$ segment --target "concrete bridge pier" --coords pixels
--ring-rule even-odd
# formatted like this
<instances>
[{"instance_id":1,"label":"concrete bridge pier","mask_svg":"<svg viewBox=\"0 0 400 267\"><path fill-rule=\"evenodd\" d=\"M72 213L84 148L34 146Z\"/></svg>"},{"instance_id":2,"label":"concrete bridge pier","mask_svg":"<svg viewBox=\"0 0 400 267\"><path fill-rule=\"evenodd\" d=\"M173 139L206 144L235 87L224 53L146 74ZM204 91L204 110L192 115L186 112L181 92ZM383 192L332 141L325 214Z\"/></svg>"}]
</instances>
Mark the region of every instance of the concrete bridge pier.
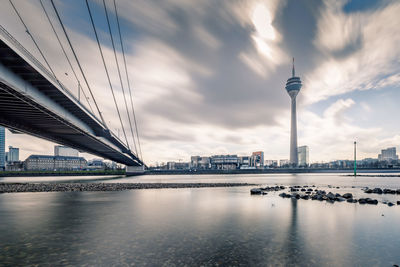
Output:
<instances>
[{"instance_id":1,"label":"concrete bridge pier","mask_svg":"<svg viewBox=\"0 0 400 267\"><path fill-rule=\"evenodd\" d=\"M128 176L141 175L145 173L145 166L143 165L141 166L126 166L126 175Z\"/></svg>"}]
</instances>

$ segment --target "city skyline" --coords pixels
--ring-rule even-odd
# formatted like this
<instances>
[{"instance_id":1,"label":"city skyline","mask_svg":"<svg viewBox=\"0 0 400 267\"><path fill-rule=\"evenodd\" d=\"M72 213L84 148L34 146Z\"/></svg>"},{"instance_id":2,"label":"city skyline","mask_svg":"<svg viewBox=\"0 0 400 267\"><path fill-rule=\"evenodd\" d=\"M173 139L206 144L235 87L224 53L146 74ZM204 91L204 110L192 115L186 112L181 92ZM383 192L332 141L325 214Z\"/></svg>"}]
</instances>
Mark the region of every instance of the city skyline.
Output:
<instances>
[{"instance_id":1,"label":"city skyline","mask_svg":"<svg viewBox=\"0 0 400 267\"><path fill-rule=\"evenodd\" d=\"M290 106L281 85L286 81L291 55L298 59L297 70L305 82L298 100L298 143L310 146L310 162L352 158L352 142L358 140L358 158L375 157L380 148L400 145L399 129L393 121L393 115L400 111L395 100L399 97L399 38L397 33L399 2L385 1L375 3L355 1L315 2L308 5L300 1L270 2L253 1L215 4L207 1L196 5L179 1L157 4L153 1L139 2L134 6L128 2L122 4L126 7L121 14L129 41L128 58L135 88L134 92L143 147L144 160L149 163L172 160L198 154L245 154L251 151L264 150L266 159L288 159L290 131ZM105 87L102 71L96 62L90 62L97 50L83 7L78 2L65 7L57 1L74 39L80 38L83 51L87 51L85 66L93 70L90 79L100 88ZM27 18L45 51L49 51L57 73L66 73L66 65L55 45L39 5L33 2L15 3ZM32 154L49 154L55 144L25 135L16 135L6 131L6 146L19 147L21 160ZM0 22L29 50L37 54L8 3L1 10ZM97 88L96 93L110 114L116 113L108 103L109 95ZM111 128L116 129L118 124L109 116ZM62 82L69 84L70 75L65 75ZM95 1L91 3L97 12L101 12ZM95 22L101 25L105 22L99 19ZM106 57L110 56L108 47ZM182 42L182 36L188 37Z\"/></svg>"}]
</instances>

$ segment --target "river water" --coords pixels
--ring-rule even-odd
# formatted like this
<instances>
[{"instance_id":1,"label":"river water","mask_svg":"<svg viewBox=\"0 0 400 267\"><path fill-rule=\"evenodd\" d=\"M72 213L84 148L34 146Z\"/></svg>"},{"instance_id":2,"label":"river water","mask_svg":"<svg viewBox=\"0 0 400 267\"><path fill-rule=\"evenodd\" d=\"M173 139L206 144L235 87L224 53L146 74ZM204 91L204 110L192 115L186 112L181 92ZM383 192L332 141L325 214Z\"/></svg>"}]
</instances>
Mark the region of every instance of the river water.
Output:
<instances>
[{"instance_id":1,"label":"river water","mask_svg":"<svg viewBox=\"0 0 400 267\"><path fill-rule=\"evenodd\" d=\"M270 192L264 196L253 196L249 194L250 187L233 187L229 188L204 188L131 190L118 192L68 192L0 194L0 266L58 265L119 266L280 266L390 266L400 263L400 206L350 204L346 202L329 203L309 200L296 200L279 198L279 192ZM400 177L352 177L339 174L257 174L252 175L228 175L107 177L26 177L0 178L0 182L186 182L245 182L266 185L314 185L318 188L340 193L351 192L357 197L372 197L382 201L400 201L400 195L365 195L361 187L400 188ZM340 189L328 188L329 184Z\"/></svg>"}]
</instances>

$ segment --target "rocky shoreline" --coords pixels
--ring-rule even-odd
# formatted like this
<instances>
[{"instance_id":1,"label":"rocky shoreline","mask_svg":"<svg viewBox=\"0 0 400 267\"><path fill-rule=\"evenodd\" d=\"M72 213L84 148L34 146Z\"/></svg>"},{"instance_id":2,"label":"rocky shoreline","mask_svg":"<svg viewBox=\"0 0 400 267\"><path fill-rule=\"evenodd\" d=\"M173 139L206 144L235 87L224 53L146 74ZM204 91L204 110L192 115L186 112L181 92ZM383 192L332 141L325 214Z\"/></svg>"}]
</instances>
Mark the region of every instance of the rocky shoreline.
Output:
<instances>
[{"instance_id":1,"label":"rocky shoreline","mask_svg":"<svg viewBox=\"0 0 400 267\"><path fill-rule=\"evenodd\" d=\"M326 192L327 191L315 188L315 184L311 186L306 185L302 186L294 186L288 187L289 192L283 192L278 195L283 198L287 198L296 199L325 201L330 203L339 202L343 202L365 204L369 204L376 205L380 202L376 199L368 198L354 198L352 193L345 193L342 195L338 193ZM271 191L279 191L287 189L285 186L276 186L270 187L266 186L268 187L253 188L249 191L251 195L267 195ZM367 187L363 189L364 193L369 194L373 193L378 194L400 194L400 189L395 190L393 189L385 189L377 188L371 189ZM396 203L384 201L381 203L389 206L400 205L400 201L394 202ZM329 186L329 188L335 188L335 187ZM341 187L336 187L338 189Z\"/></svg>"},{"instance_id":2,"label":"rocky shoreline","mask_svg":"<svg viewBox=\"0 0 400 267\"><path fill-rule=\"evenodd\" d=\"M226 187L249 186L253 186L256 184L242 183L0 183L0 193L36 192L68 192L91 191L117 191L137 189L156 189L179 188L199 188Z\"/></svg>"}]
</instances>

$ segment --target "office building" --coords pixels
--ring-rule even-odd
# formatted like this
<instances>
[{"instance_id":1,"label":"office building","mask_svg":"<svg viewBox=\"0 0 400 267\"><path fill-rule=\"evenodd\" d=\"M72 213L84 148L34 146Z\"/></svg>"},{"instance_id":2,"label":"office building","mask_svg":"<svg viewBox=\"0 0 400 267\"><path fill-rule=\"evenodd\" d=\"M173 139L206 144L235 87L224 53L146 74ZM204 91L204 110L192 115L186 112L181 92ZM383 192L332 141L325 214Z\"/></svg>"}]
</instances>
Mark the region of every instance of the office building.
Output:
<instances>
[{"instance_id":1,"label":"office building","mask_svg":"<svg viewBox=\"0 0 400 267\"><path fill-rule=\"evenodd\" d=\"M381 150L381 154L378 155L378 160L381 161L387 161L398 160L398 155L396 153L396 149L395 147L391 147L386 149Z\"/></svg>"},{"instance_id":2,"label":"office building","mask_svg":"<svg viewBox=\"0 0 400 267\"><path fill-rule=\"evenodd\" d=\"M32 170L55 171L77 170L86 169L87 164L86 160L82 157L57 156L39 155L31 155L26 159L24 164L26 170Z\"/></svg>"},{"instance_id":3,"label":"office building","mask_svg":"<svg viewBox=\"0 0 400 267\"><path fill-rule=\"evenodd\" d=\"M210 161L210 157L193 156L191 157L190 168L193 169L210 169L211 167Z\"/></svg>"},{"instance_id":4,"label":"office building","mask_svg":"<svg viewBox=\"0 0 400 267\"><path fill-rule=\"evenodd\" d=\"M238 169L239 167L239 159L237 155L213 155L215 156L211 156L210 162L211 164L211 168L214 169L223 170L227 170Z\"/></svg>"},{"instance_id":5,"label":"office building","mask_svg":"<svg viewBox=\"0 0 400 267\"><path fill-rule=\"evenodd\" d=\"M54 145L54 156L61 156L78 157L79 155L79 154L78 150L65 146L60 145L56 145L55 147Z\"/></svg>"},{"instance_id":6,"label":"office building","mask_svg":"<svg viewBox=\"0 0 400 267\"><path fill-rule=\"evenodd\" d=\"M250 166L257 168L263 168L264 164L264 152L260 151L256 151L258 152L253 152L251 157L250 160Z\"/></svg>"},{"instance_id":7,"label":"office building","mask_svg":"<svg viewBox=\"0 0 400 267\"><path fill-rule=\"evenodd\" d=\"M245 168L249 168L250 166L250 157L248 156L243 156L239 157L239 162L240 168L245 169Z\"/></svg>"},{"instance_id":8,"label":"office building","mask_svg":"<svg viewBox=\"0 0 400 267\"><path fill-rule=\"evenodd\" d=\"M5 128L1 126L0 127L0 171L5 169L6 162L5 157Z\"/></svg>"},{"instance_id":9,"label":"office building","mask_svg":"<svg viewBox=\"0 0 400 267\"><path fill-rule=\"evenodd\" d=\"M186 162L167 162L167 169L170 170L188 170L190 166L190 163Z\"/></svg>"},{"instance_id":10,"label":"office building","mask_svg":"<svg viewBox=\"0 0 400 267\"><path fill-rule=\"evenodd\" d=\"M14 148L16 147L9 146L9 150L7 154L7 162L15 162L19 161L19 148Z\"/></svg>"},{"instance_id":11,"label":"office building","mask_svg":"<svg viewBox=\"0 0 400 267\"><path fill-rule=\"evenodd\" d=\"M291 99L291 126L290 149L290 164L294 167L298 166L298 162L297 141L297 134L296 101L296 97L301 89L302 85L300 78L295 76L294 58L293 57L292 76L292 77L288 79L285 88Z\"/></svg>"},{"instance_id":12,"label":"office building","mask_svg":"<svg viewBox=\"0 0 400 267\"><path fill-rule=\"evenodd\" d=\"M309 164L309 150L308 146L302 146L298 147L298 165L302 167L308 166Z\"/></svg>"}]
</instances>

